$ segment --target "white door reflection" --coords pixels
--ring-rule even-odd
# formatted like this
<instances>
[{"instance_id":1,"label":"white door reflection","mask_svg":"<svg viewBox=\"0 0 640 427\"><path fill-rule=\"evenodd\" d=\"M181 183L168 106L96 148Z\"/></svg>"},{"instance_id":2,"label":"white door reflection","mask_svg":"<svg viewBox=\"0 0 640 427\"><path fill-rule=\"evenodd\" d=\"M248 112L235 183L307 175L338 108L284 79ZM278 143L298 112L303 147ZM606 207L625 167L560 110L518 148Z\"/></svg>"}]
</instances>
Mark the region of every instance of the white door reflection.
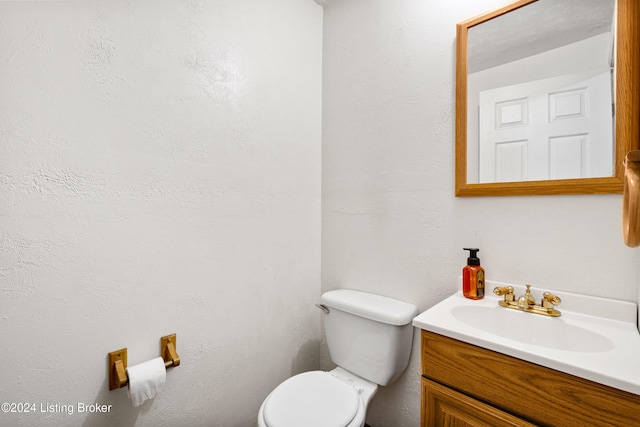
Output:
<instances>
[{"instance_id":1,"label":"white door reflection","mask_svg":"<svg viewBox=\"0 0 640 427\"><path fill-rule=\"evenodd\" d=\"M611 96L612 78L609 68L583 73L573 74L498 88L479 92L479 182L510 182L538 180L601 177L611 176L613 172L613 138Z\"/></svg>"}]
</instances>

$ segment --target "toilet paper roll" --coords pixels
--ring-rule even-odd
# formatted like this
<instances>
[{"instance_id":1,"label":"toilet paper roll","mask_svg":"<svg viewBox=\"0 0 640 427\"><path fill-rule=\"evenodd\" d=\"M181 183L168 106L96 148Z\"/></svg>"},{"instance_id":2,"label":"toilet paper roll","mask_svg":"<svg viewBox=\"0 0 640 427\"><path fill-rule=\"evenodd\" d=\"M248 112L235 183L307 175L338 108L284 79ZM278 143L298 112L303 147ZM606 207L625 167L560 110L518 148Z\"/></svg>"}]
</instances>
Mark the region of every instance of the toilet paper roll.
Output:
<instances>
[{"instance_id":1,"label":"toilet paper roll","mask_svg":"<svg viewBox=\"0 0 640 427\"><path fill-rule=\"evenodd\" d=\"M623 199L623 231L625 244L630 247L636 247L640 246L640 150L633 150L626 155L624 163L625 172L624 176Z\"/></svg>"},{"instance_id":2,"label":"toilet paper roll","mask_svg":"<svg viewBox=\"0 0 640 427\"><path fill-rule=\"evenodd\" d=\"M163 358L159 357L149 361L126 368L128 379L128 388L127 393L131 400L134 407L140 406L145 400L153 398L162 388L166 380L166 370Z\"/></svg>"}]
</instances>

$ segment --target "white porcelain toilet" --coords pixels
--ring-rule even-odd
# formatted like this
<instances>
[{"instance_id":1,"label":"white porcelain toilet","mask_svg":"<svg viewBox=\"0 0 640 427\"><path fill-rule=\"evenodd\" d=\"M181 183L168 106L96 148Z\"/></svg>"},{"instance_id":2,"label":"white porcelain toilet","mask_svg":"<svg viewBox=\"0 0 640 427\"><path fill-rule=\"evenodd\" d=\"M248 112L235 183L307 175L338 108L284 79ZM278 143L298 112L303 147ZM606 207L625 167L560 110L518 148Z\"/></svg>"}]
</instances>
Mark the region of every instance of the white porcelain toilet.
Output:
<instances>
[{"instance_id":1,"label":"white porcelain toilet","mask_svg":"<svg viewBox=\"0 0 640 427\"><path fill-rule=\"evenodd\" d=\"M287 379L272 391L263 402L258 415L258 427L363 427L368 406L378 387L390 384L405 370L409 360L413 337L412 319L419 313L415 305L390 298L354 290L341 289L324 293L318 306L324 310L323 321L325 334L331 358L338 367L331 371L312 371L299 374Z\"/></svg>"}]
</instances>

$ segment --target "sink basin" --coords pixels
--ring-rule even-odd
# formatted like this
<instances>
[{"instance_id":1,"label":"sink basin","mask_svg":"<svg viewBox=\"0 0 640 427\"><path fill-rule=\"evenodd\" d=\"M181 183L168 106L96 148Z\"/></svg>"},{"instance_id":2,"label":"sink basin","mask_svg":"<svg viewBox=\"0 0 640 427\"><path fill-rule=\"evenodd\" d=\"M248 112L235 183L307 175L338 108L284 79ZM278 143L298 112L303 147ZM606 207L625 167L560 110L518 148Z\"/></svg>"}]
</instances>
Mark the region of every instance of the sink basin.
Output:
<instances>
[{"instance_id":1,"label":"sink basin","mask_svg":"<svg viewBox=\"0 0 640 427\"><path fill-rule=\"evenodd\" d=\"M501 307L497 304L501 298L489 292L482 300L466 299L459 291L414 318L413 325L418 328L445 336L609 386L640 395L640 370L637 365L640 355L640 336L637 323L637 304L630 302L607 299L544 289L560 297L563 303L556 308L562 312L561 317L549 317ZM497 286L514 286L516 295L524 294L524 286L486 281L487 290ZM537 299L543 291L536 287L531 291Z\"/></svg>"},{"instance_id":2,"label":"sink basin","mask_svg":"<svg viewBox=\"0 0 640 427\"><path fill-rule=\"evenodd\" d=\"M614 349L614 342L605 336L587 329L567 323L562 317L558 318L547 317L504 308L497 305L493 307L469 305L460 305L452 308L451 312L455 318L468 325L503 338L523 343L560 350L578 352L605 352Z\"/></svg>"}]
</instances>

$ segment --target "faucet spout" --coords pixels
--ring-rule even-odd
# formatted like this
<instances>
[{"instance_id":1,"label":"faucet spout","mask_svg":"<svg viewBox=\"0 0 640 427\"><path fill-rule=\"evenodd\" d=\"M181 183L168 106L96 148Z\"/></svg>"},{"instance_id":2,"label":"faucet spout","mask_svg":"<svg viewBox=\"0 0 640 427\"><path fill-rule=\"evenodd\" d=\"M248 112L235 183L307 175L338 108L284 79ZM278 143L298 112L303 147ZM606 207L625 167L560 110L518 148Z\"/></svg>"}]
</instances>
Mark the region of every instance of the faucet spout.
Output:
<instances>
[{"instance_id":1,"label":"faucet spout","mask_svg":"<svg viewBox=\"0 0 640 427\"><path fill-rule=\"evenodd\" d=\"M532 295L530 289L531 285L527 284L526 286L527 288L525 294L521 296L517 299L517 304L518 308L525 310L528 310L530 307L535 306L535 299Z\"/></svg>"}]
</instances>

